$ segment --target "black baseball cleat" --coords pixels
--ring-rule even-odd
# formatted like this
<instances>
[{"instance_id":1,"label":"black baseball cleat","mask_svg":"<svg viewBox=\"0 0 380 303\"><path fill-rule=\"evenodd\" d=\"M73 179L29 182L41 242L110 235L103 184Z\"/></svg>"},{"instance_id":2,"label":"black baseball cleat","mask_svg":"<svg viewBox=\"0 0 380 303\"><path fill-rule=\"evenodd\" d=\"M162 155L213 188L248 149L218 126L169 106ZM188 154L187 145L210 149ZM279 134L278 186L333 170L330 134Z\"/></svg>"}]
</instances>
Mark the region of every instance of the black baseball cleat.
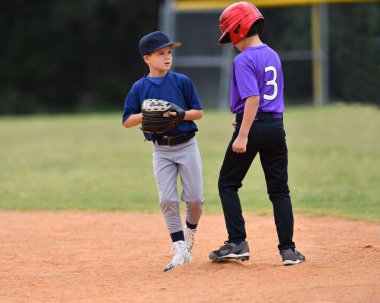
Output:
<instances>
[{"instance_id":1,"label":"black baseball cleat","mask_svg":"<svg viewBox=\"0 0 380 303\"><path fill-rule=\"evenodd\" d=\"M304 262L306 261L306 257L296 250L290 249L291 248L285 250L281 250L280 253L281 257L282 255L283 264L286 265L292 265Z\"/></svg>"},{"instance_id":2,"label":"black baseball cleat","mask_svg":"<svg viewBox=\"0 0 380 303\"><path fill-rule=\"evenodd\" d=\"M221 247L217 250L213 251L209 254L209 258L213 261L220 262L234 259L244 261L249 260L250 253L249 250L248 242L244 241L243 241L238 245L234 243L226 241L225 241L223 246Z\"/></svg>"}]
</instances>

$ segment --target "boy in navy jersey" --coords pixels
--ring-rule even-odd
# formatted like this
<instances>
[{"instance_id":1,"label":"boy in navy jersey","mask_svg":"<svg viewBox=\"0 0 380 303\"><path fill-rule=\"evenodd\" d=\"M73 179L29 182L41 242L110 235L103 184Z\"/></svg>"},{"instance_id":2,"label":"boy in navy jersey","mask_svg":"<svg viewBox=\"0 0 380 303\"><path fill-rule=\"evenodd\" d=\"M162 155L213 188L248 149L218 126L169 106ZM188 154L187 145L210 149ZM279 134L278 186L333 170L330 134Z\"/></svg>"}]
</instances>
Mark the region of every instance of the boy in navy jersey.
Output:
<instances>
[{"instance_id":1,"label":"boy in navy jersey","mask_svg":"<svg viewBox=\"0 0 380 303\"><path fill-rule=\"evenodd\" d=\"M164 33L157 31L144 36L139 43L139 49L142 57L149 68L149 73L133 84L125 101L124 112L122 120L123 125L127 128L138 126L142 122L141 105L145 99L160 99L174 103L186 111L184 119L177 127L164 134L157 135L143 133L146 139L153 142L153 169L158 190L161 209L172 241L173 259L164 268L165 272L175 267L192 261L191 251L195 238L196 229L202 213L203 199L202 164L195 134L198 130L193 120L201 119L203 115L202 106L192 82L187 76L170 71L172 60L172 49L180 46L181 42L172 42ZM186 226L184 230L182 223L178 198L177 183L179 173L183 188L181 198L186 203Z\"/></svg>"},{"instance_id":2,"label":"boy in navy jersey","mask_svg":"<svg viewBox=\"0 0 380 303\"><path fill-rule=\"evenodd\" d=\"M219 23L222 35L218 42L222 44L231 42L240 52L233 62L230 96L230 104L231 112L237 115L234 124L235 130L225 155L224 161L221 168L218 185L228 233L228 239L221 248L210 253L209 258L215 261L223 261L229 259L248 260L250 255L249 248L246 238L245 223L238 194L238 190L255 157L259 153L266 180L269 197L273 205L275 221L279 242L278 248L284 264L289 265L305 262L305 257L295 249L295 244L293 240L293 228L294 224L291 200L289 194L287 169L288 159L285 132L282 119L284 110L283 88L284 86L281 62L276 52L261 41L259 37L264 28L264 18L255 6L247 2L238 2L225 9L220 18Z\"/></svg>"}]
</instances>

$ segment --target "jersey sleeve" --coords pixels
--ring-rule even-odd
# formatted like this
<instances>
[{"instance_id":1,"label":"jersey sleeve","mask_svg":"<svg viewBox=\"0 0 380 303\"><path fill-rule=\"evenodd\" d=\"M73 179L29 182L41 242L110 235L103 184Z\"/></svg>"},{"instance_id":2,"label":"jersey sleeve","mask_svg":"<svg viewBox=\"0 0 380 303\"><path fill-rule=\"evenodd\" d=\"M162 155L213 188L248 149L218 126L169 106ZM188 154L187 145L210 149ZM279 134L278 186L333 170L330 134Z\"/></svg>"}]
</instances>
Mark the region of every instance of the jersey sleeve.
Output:
<instances>
[{"instance_id":1,"label":"jersey sleeve","mask_svg":"<svg viewBox=\"0 0 380 303\"><path fill-rule=\"evenodd\" d=\"M241 100L245 99L252 96L259 96L260 94L258 86L257 79L255 72L255 68L254 64L244 57L243 57L238 60L234 62L235 67L234 65L236 83L239 93Z\"/></svg>"},{"instance_id":2,"label":"jersey sleeve","mask_svg":"<svg viewBox=\"0 0 380 303\"><path fill-rule=\"evenodd\" d=\"M190 78L186 77L184 77L182 81L182 88L183 96L185 100L187 108L188 109L196 109L198 110L203 109L202 105L196 90L193 83Z\"/></svg>"},{"instance_id":3,"label":"jersey sleeve","mask_svg":"<svg viewBox=\"0 0 380 303\"><path fill-rule=\"evenodd\" d=\"M123 123L127 120L130 115L140 113L141 111L141 107L138 92L136 82L132 87L127 96L125 100L124 107L124 112L122 118L122 123Z\"/></svg>"}]
</instances>

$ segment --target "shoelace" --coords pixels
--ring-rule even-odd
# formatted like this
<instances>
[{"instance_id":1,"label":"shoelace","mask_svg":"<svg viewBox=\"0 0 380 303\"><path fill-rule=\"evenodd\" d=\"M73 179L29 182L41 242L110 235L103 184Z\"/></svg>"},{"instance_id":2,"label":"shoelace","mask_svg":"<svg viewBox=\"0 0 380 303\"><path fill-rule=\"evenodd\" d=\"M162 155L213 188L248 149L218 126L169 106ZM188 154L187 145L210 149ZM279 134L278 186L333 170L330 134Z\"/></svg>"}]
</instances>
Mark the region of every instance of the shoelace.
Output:
<instances>
[{"instance_id":1,"label":"shoelace","mask_svg":"<svg viewBox=\"0 0 380 303\"><path fill-rule=\"evenodd\" d=\"M224 244L221 248L222 248L230 244L231 243L227 240L223 242L225 243Z\"/></svg>"},{"instance_id":2,"label":"shoelace","mask_svg":"<svg viewBox=\"0 0 380 303\"><path fill-rule=\"evenodd\" d=\"M176 264L177 262L181 262L187 259L188 256L183 254L185 253L183 252L187 252L187 248L186 243L182 242L177 242L173 243L173 254L174 254L173 258L171 262L172 264Z\"/></svg>"},{"instance_id":3,"label":"shoelace","mask_svg":"<svg viewBox=\"0 0 380 303\"><path fill-rule=\"evenodd\" d=\"M174 255L181 254L181 253L184 248L188 248L186 246L186 242L182 241L177 241L179 242L174 242L172 245L171 249L171 253Z\"/></svg>"},{"instance_id":4,"label":"shoelace","mask_svg":"<svg viewBox=\"0 0 380 303\"><path fill-rule=\"evenodd\" d=\"M191 243L192 246L192 243L196 241L196 229L192 229L188 228L187 229L185 233L186 238L186 242Z\"/></svg>"}]
</instances>

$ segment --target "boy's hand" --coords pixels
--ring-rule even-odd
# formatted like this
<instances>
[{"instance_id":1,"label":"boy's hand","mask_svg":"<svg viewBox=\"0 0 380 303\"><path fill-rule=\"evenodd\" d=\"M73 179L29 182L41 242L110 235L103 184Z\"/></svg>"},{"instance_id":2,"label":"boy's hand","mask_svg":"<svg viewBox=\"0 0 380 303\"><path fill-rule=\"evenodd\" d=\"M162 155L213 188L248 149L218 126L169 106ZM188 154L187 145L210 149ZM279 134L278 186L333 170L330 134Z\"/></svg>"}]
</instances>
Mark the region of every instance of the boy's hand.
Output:
<instances>
[{"instance_id":1,"label":"boy's hand","mask_svg":"<svg viewBox=\"0 0 380 303\"><path fill-rule=\"evenodd\" d=\"M236 153L245 153L246 151L246 147L248 142L248 138L249 137L245 136L238 135L238 136L235 140L232 146L232 150Z\"/></svg>"},{"instance_id":2,"label":"boy's hand","mask_svg":"<svg viewBox=\"0 0 380 303\"><path fill-rule=\"evenodd\" d=\"M183 120L185 116L185 110L173 103L167 101L156 99L146 99L142 104L142 110L141 108L142 118L142 126L141 128L144 133L159 134L167 132L177 127Z\"/></svg>"}]
</instances>

